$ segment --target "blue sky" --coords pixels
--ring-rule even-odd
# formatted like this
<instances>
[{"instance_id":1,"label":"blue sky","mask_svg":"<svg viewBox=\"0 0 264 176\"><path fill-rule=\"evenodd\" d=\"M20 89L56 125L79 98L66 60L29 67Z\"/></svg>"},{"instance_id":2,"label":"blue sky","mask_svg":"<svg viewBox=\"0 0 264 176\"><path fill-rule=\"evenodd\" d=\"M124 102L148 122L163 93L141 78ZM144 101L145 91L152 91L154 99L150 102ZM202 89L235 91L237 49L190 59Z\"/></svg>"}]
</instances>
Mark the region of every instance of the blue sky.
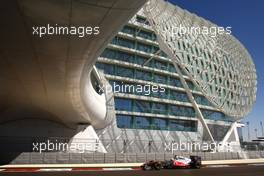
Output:
<instances>
[{"instance_id":1,"label":"blue sky","mask_svg":"<svg viewBox=\"0 0 264 176\"><path fill-rule=\"evenodd\" d=\"M258 84L257 99L255 104L252 110L246 117L243 121L245 122L249 121L250 125L250 135L253 140L256 137L254 129L258 128L258 133L259 137L262 134L260 126L260 121L264 121L264 89L264 56L264 42L264 11L263 9L264 5L264 1L258 0L191 0L169 0L178 6L209 20L218 25L224 27L231 26L233 35L241 41L248 50L252 57L254 61L256 67L258 79ZM247 134L247 129L244 129L242 133ZM247 139L247 135L245 135L245 139Z\"/></svg>"}]
</instances>

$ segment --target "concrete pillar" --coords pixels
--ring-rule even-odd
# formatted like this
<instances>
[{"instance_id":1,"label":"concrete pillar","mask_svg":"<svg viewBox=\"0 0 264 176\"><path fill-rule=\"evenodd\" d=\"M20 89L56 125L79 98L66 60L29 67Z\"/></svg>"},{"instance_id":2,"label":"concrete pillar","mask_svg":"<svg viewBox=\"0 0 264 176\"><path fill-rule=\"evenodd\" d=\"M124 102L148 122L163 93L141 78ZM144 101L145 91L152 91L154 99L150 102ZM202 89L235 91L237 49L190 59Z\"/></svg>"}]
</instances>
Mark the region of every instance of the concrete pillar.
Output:
<instances>
[{"instance_id":1,"label":"concrete pillar","mask_svg":"<svg viewBox=\"0 0 264 176\"><path fill-rule=\"evenodd\" d=\"M76 133L72 138L69 143L69 150L70 152L85 153L96 152L107 153L106 149L105 148L99 139L99 138L94 129L93 126L92 126L88 124L81 124L77 126Z\"/></svg>"}]
</instances>

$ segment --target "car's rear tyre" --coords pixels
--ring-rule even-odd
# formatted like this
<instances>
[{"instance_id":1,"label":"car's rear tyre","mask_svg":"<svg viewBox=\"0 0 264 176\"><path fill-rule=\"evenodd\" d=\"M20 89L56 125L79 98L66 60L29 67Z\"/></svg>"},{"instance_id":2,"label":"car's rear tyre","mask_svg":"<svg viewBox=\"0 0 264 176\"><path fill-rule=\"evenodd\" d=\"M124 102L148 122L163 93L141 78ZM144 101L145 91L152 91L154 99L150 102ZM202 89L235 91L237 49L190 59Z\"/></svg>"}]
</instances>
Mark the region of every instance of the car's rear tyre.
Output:
<instances>
[{"instance_id":1,"label":"car's rear tyre","mask_svg":"<svg viewBox=\"0 0 264 176\"><path fill-rule=\"evenodd\" d=\"M194 166L195 169L200 169L201 167L201 165L199 164L197 164L195 165Z\"/></svg>"},{"instance_id":2,"label":"car's rear tyre","mask_svg":"<svg viewBox=\"0 0 264 176\"><path fill-rule=\"evenodd\" d=\"M152 167L149 165L145 164L143 167L143 169L147 171L152 170Z\"/></svg>"},{"instance_id":3,"label":"car's rear tyre","mask_svg":"<svg viewBox=\"0 0 264 176\"><path fill-rule=\"evenodd\" d=\"M201 167L201 157L197 156L190 156L191 162L190 166L192 167L190 168L200 169Z\"/></svg>"},{"instance_id":4,"label":"car's rear tyre","mask_svg":"<svg viewBox=\"0 0 264 176\"><path fill-rule=\"evenodd\" d=\"M155 170L161 170L162 166L160 163L156 163L154 167L155 167Z\"/></svg>"}]
</instances>

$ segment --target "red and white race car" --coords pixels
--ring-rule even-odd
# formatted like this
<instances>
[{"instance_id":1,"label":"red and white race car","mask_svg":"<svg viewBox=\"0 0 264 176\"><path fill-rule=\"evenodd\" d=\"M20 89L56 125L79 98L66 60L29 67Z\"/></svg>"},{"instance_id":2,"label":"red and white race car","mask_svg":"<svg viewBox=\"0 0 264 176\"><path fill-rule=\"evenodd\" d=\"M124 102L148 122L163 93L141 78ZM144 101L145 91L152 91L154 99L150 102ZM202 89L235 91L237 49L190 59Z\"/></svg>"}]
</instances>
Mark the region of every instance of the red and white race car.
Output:
<instances>
[{"instance_id":1,"label":"red and white race car","mask_svg":"<svg viewBox=\"0 0 264 176\"><path fill-rule=\"evenodd\" d=\"M140 167L144 170L159 170L163 168L166 169L186 168L200 168L201 166L201 157L197 156L190 156L189 158L181 156L174 155L176 156L170 160L160 161L156 161L152 160L145 163Z\"/></svg>"}]
</instances>

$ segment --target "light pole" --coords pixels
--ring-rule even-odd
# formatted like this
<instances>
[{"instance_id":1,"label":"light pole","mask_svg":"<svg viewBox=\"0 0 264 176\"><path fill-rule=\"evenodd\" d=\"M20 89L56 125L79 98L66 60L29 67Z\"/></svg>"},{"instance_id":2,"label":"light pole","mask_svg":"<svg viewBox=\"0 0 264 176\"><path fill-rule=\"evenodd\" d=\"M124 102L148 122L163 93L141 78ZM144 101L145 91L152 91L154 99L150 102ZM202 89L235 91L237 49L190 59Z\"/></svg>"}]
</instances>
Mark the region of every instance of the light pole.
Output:
<instances>
[{"instance_id":1,"label":"light pole","mask_svg":"<svg viewBox=\"0 0 264 176\"><path fill-rule=\"evenodd\" d=\"M248 141L250 141L250 132L249 121L246 122L248 129Z\"/></svg>"},{"instance_id":2,"label":"light pole","mask_svg":"<svg viewBox=\"0 0 264 176\"><path fill-rule=\"evenodd\" d=\"M260 123L262 133L262 137L264 137L263 124L261 120Z\"/></svg>"}]
</instances>

